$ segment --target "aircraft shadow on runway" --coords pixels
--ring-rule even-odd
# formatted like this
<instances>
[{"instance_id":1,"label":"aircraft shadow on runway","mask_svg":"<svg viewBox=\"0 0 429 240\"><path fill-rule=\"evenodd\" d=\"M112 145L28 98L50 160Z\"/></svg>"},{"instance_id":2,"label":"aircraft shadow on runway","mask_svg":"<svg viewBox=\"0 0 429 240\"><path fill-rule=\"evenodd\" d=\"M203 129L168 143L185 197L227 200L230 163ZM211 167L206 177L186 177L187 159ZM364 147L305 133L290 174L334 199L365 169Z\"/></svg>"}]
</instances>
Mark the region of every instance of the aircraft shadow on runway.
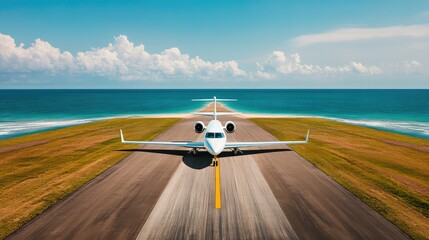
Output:
<instances>
[{"instance_id":1,"label":"aircraft shadow on runway","mask_svg":"<svg viewBox=\"0 0 429 240\"><path fill-rule=\"evenodd\" d=\"M182 162L187 166L194 169L202 169L211 166L213 156L206 151L199 151L196 156L195 156L187 150L162 149L122 149L117 151L136 152L146 152L164 154L179 156L182 156ZM221 153L219 157L221 158L237 156L238 157L242 156L259 154L277 152L282 152L293 151L290 149L259 149L257 150L242 150L242 153L234 155L232 151L226 151Z\"/></svg>"}]
</instances>

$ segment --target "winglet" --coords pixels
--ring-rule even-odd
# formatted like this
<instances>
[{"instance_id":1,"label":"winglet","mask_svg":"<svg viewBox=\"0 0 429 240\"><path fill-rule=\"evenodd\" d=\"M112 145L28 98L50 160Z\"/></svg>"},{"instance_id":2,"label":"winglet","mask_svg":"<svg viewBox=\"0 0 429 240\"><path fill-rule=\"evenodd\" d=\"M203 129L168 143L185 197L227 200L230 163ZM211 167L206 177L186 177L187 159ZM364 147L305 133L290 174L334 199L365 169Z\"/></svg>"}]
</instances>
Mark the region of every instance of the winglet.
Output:
<instances>
[{"instance_id":1,"label":"winglet","mask_svg":"<svg viewBox=\"0 0 429 240\"><path fill-rule=\"evenodd\" d=\"M310 130L308 128L308 132L306 138L306 142L308 142L310 133Z\"/></svg>"},{"instance_id":2,"label":"winglet","mask_svg":"<svg viewBox=\"0 0 429 240\"><path fill-rule=\"evenodd\" d=\"M124 143L124 139L122 131L122 129L120 129L121 141L123 143Z\"/></svg>"}]
</instances>

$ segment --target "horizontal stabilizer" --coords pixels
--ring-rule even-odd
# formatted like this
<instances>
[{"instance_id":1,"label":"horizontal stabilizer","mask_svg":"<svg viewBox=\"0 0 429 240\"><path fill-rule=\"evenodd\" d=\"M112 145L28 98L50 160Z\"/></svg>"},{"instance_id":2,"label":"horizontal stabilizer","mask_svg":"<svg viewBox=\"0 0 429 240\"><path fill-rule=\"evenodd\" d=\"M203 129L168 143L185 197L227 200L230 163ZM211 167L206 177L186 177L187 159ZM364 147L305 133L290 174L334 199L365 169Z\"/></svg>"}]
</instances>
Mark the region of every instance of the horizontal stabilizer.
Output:
<instances>
[{"instance_id":1,"label":"horizontal stabilizer","mask_svg":"<svg viewBox=\"0 0 429 240\"><path fill-rule=\"evenodd\" d=\"M216 112L216 116L220 116L231 115L242 114L238 112ZM192 114L200 115L205 116L214 116L214 113L212 112L193 112Z\"/></svg>"},{"instance_id":2,"label":"horizontal stabilizer","mask_svg":"<svg viewBox=\"0 0 429 240\"><path fill-rule=\"evenodd\" d=\"M238 113L232 113L228 112L228 113L223 112L218 113L216 110L216 103L218 102L233 101L237 101L237 99L217 99L214 95L213 99L192 99L192 101L199 101L210 102L214 103L213 106L213 112L211 113L193 113L195 114L207 116L213 116L214 120L218 119L217 118L217 116L227 115L231 115L236 114Z\"/></svg>"},{"instance_id":3,"label":"horizontal stabilizer","mask_svg":"<svg viewBox=\"0 0 429 240\"><path fill-rule=\"evenodd\" d=\"M215 100L219 102L220 101L226 102L224 101L237 101L237 99L217 99ZM192 101L214 101L214 99L192 99Z\"/></svg>"}]
</instances>

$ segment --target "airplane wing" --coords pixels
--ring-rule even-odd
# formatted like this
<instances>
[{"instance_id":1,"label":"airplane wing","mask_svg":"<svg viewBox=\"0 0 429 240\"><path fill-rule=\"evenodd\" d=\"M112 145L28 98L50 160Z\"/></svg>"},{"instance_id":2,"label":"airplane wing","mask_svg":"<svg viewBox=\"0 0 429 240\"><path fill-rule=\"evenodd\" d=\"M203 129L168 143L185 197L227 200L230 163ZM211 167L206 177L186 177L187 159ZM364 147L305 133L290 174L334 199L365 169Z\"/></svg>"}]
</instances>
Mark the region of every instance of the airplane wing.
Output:
<instances>
[{"instance_id":1,"label":"airplane wing","mask_svg":"<svg viewBox=\"0 0 429 240\"><path fill-rule=\"evenodd\" d=\"M183 147L194 148L203 148L204 146L203 142L165 142L145 141L125 141L123 135L122 130L120 130L121 138L121 142L125 144L137 144L154 145L173 146Z\"/></svg>"},{"instance_id":2,"label":"airplane wing","mask_svg":"<svg viewBox=\"0 0 429 240\"><path fill-rule=\"evenodd\" d=\"M225 148L234 148L249 147L260 146L275 145L288 144L286 145L295 144L304 144L308 143L310 131L308 129L308 132L305 141L281 141L261 142L228 142L225 144Z\"/></svg>"}]
</instances>

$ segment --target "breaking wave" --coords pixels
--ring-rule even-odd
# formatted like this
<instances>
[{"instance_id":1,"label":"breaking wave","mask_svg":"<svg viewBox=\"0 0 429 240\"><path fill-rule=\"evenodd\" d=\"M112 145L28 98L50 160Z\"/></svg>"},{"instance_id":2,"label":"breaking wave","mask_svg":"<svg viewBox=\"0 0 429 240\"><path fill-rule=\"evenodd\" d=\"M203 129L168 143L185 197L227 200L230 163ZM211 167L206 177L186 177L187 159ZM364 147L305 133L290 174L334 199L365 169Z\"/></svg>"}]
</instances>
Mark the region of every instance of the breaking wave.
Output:
<instances>
[{"instance_id":1,"label":"breaking wave","mask_svg":"<svg viewBox=\"0 0 429 240\"><path fill-rule=\"evenodd\" d=\"M37 121L26 121L4 122L0 122L0 138L4 138L14 136L26 134L40 131L75 125L87 123L95 121L101 119L80 119L78 120L55 120L41 121L43 120Z\"/></svg>"},{"instance_id":2,"label":"breaking wave","mask_svg":"<svg viewBox=\"0 0 429 240\"><path fill-rule=\"evenodd\" d=\"M364 126L396 132L403 133L414 136L418 136L426 138L429 138L429 123L417 122L393 121L371 120L354 120L335 118L326 118L328 119L351 124Z\"/></svg>"}]
</instances>

